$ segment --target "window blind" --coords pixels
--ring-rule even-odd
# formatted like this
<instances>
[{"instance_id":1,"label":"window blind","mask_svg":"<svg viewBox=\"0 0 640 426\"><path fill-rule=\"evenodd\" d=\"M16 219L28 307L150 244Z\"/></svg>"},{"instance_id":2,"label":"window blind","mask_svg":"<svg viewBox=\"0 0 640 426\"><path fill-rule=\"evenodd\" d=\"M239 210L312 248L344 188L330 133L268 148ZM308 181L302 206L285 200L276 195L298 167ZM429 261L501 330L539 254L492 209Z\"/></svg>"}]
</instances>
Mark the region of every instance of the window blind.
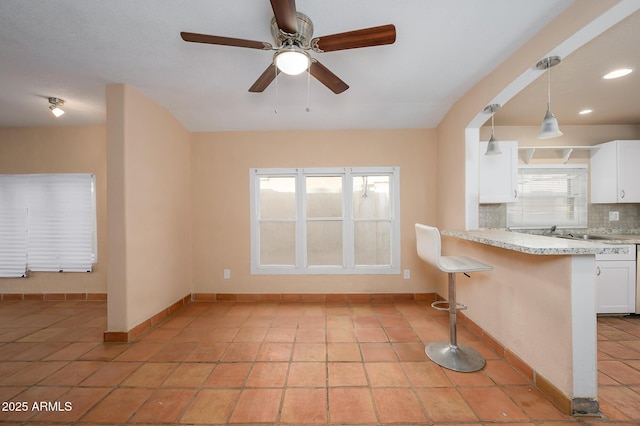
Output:
<instances>
[{"instance_id":1,"label":"window blind","mask_svg":"<svg viewBox=\"0 0 640 426\"><path fill-rule=\"evenodd\" d=\"M588 170L586 165L534 165L520 166L518 172L518 201L507 206L507 226L514 228L546 228L554 225L562 227L587 227L587 188Z\"/></svg>"},{"instance_id":2,"label":"window blind","mask_svg":"<svg viewBox=\"0 0 640 426\"><path fill-rule=\"evenodd\" d=\"M0 175L0 277L26 277L27 241L27 201L26 180L19 176L11 175Z\"/></svg>"},{"instance_id":3,"label":"window blind","mask_svg":"<svg viewBox=\"0 0 640 426\"><path fill-rule=\"evenodd\" d=\"M10 277L25 276L25 270L36 271L91 272L92 264L97 260L95 210L95 191L94 176L90 174L33 174L31 175L3 175L0 184L0 195L2 202L0 209L0 236L9 236L0 243L0 276Z\"/></svg>"}]
</instances>

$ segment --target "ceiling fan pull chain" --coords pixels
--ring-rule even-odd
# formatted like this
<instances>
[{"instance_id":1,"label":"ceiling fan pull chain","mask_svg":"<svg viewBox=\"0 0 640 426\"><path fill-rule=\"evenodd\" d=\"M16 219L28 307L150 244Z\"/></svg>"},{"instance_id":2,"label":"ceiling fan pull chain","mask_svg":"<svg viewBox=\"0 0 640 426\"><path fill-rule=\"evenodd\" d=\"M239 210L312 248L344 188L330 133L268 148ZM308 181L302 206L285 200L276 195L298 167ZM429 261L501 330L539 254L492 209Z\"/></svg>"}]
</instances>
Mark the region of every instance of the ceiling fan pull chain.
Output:
<instances>
[{"instance_id":1,"label":"ceiling fan pull chain","mask_svg":"<svg viewBox=\"0 0 640 426\"><path fill-rule=\"evenodd\" d=\"M307 70L307 104L305 110L306 112L310 112L310 66Z\"/></svg>"}]
</instances>

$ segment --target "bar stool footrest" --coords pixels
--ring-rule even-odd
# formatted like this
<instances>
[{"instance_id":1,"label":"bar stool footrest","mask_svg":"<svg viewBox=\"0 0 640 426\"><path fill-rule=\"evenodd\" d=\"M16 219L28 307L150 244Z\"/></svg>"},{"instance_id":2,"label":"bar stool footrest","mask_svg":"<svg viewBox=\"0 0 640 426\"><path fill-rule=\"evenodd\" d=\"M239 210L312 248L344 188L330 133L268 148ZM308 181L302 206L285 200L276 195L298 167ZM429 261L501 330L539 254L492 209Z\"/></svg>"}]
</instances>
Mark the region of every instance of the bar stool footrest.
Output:
<instances>
[{"instance_id":1,"label":"bar stool footrest","mask_svg":"<svg viewBox=\"0 0 640 426\"><path fill-rule=\"evenodd\" d=\"M431 307L437 310L444 311L450 311L449 303L450 302L445 300L443 301L435 301L431 303ZM456 303L456 306L457 310L463 310L467 309L467 306L461 303ZM444 307L440 305L447 305L447 307Z\"/></svg>"},{"instance_id":2,"label":"bar stool footrest","mask_svg":"<svg viewBox=\"0 0 640 426\"><path fill-rule=\"evenodd\" d=\"M472 372L480 370L485 366L485 360L481 354L474 349L466 345L460 344L453 346L448 342L444 341L436 341L428 344L425 348L425 353L432 361L441 366L448 369L459 372Z\"/></svg>"}]
</instances>

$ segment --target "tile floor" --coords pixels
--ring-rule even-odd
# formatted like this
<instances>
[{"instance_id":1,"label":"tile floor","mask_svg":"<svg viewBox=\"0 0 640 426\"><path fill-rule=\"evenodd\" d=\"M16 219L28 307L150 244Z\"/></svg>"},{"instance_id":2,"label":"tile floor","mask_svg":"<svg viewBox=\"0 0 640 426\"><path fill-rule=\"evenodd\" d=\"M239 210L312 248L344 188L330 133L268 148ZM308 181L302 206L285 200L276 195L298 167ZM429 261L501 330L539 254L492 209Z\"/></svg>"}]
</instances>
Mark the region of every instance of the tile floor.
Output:
<instances>
[{"instance_id":1,"label":"tile floor","mask_svg":"<svg viewBox=\"0 0 640 426\"><path fill-rule=\"evenodd\" d=\"M479 425L636 425L640 424L640 317L599 319L599 389L603 418L574 418L561 413L506 362L462 327L458 339L478 349L487 358L487 366L477 373L457 373L443 369L429 361L423 351L424 342L447 338L447 316L418 301L354 304L242 302L191 303L132 344L102 344L102 334L106 327L106 302L0 301L0 425L37 424L55 425L172 424L322 425L326 424Z\"/></svg>"}]
</instances>

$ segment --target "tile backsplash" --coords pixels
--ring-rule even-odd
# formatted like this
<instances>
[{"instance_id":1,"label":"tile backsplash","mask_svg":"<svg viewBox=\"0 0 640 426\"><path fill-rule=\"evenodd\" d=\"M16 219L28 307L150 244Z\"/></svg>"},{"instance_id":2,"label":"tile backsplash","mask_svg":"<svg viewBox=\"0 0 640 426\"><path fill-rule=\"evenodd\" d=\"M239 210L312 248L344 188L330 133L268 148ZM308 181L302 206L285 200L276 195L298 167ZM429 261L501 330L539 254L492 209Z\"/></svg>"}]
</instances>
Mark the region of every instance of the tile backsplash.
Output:
<instances>
[{"instance_id":1,"label":"tile backsplash","mask_svg":"<svg viewBox=\"0 0 640 426\"><path fill-rule=\"evenodd\" d=\"M588 228L615 229L635 229L640 228L640 204L590 204L588 208ZM480 228L505 228L507 225L507 204L481 204L479 207L479 224ZM609 221L609 212L616 211L619 213L619 221Z\"/></svg>"}]
</instances>

